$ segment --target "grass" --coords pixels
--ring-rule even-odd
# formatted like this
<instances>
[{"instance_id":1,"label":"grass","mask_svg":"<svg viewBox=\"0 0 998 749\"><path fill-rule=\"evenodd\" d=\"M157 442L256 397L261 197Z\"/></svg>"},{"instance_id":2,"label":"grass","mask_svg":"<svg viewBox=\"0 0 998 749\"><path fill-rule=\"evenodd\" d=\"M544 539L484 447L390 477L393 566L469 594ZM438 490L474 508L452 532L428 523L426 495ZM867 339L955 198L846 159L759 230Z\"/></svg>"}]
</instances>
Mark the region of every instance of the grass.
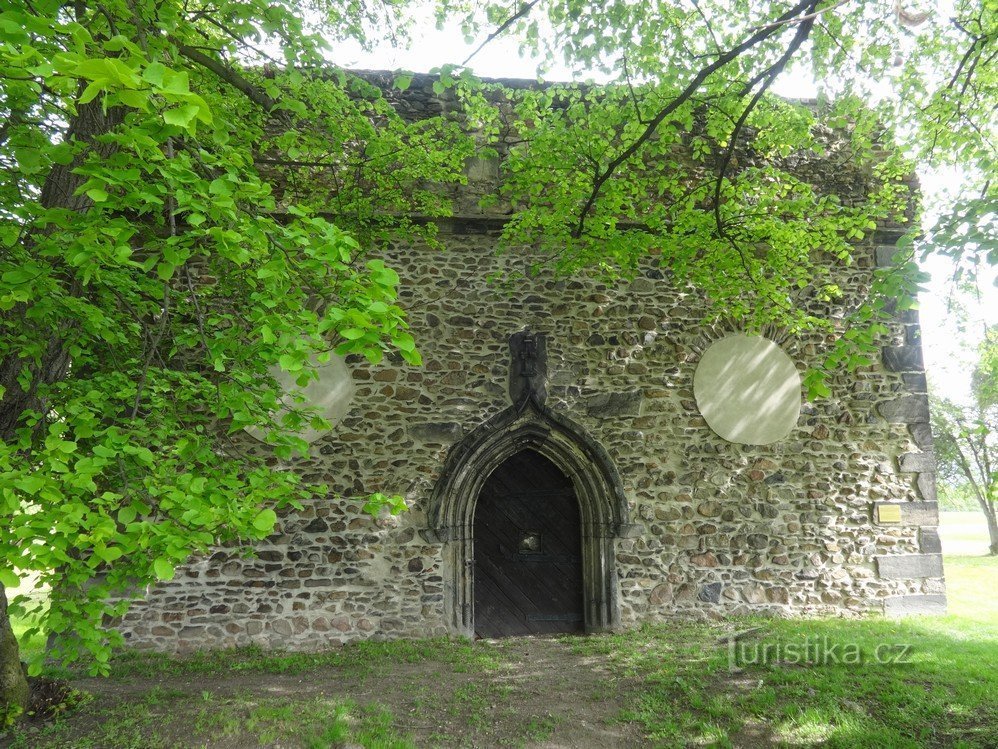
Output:
<instances>
[{"instance_id":1,"label":"grass","mask_svg":"<svg viewBox=\"0 0 998 749\"><path fill-rule=\"evenodd\" d=\"M20 730L5 737L12 749L174 749L192 747L381 747L576 744L590 738L565 714L566 700L544 700L565 691L583 706L593 730L609 721L637 743L658 747L809 746L890 749L994 749L998 743L998 598L993 593L998 574L998 558L950 556L945 559L949 605L947 616L889 620L884 619L746 620L649 626L622 634L564 638L549 645L542 667L524 659L522 645L442 639L360 643L320 653L267 652L254 648L177 657L127 651L113 658L110 682L123 697L102 697L40 729ZM599 681L578 679L585 669L600 669ZM735 631L745 635L732 645L724 639ZM38 649L45 643L37 637L23 646Z\"/></svg>"},{"instance_id":2,"label":"grass","mask_svg":"<svg viewBox=\"0 0 998 749\"><path fill-rule=\"evenodd\" d=\"M90 716L90 730L71 732L65 722L55 722L38 731L16 735L9 749L41 749L45 747L72 747L76 749L184 749L188 747L221 745L243 747L278 745L324 749L349 745L386 749L409 749L415 746L410 738L396 730L392 713L380 704L360 705L350 699L262 699L249 694L217 699L211 693L196 695L183 693L171 695L168 701L142 700L124 707L98 708ZM182 731L178 731L169 716L180 711Z\"/></svg>"},{"instance_id":3,"label":"grass","mask_svg":"<svg viewBox=\"0 0 998 749\"><path fill-rule=\"evenodd\" d=\"M241 672L276 674L298 674L322 668L341 669L355 676L372 675L401 663L415 663L433 661L452 666L456 672L481 672L495 668L500 661L496 650L485 645L476 646L466 640L450 640L444 637L423 640L361 641L342 648L312 653L265 651L255 646L225 651L202 651L182 657L143 651L124 651L113 658L110 665L112 678L149 677L167 675L217 675Z\"/></svg>"},{"instance_id":4,"label":"grass","mask_svg":"<svg viewBox=\"0 0 998 749\"><path fill-rule=\"evenodd\" d=\"M754 732L758 745L815 745L856 748L995 747L998 725L998 601L979 592L990 591L998 574L998 558L952 558L946 560L952 610L947 616L891 620L740 620L734 624L739 630L760 629L743 640L719 648L716 643L721 630L717 625L655 626L620 635L567 641L581 654L607 657L619 672L639 677L643 687L619 719L639 722L647 736L660 746L730 746L746 732Z\"/></svg>"}]
</instances>

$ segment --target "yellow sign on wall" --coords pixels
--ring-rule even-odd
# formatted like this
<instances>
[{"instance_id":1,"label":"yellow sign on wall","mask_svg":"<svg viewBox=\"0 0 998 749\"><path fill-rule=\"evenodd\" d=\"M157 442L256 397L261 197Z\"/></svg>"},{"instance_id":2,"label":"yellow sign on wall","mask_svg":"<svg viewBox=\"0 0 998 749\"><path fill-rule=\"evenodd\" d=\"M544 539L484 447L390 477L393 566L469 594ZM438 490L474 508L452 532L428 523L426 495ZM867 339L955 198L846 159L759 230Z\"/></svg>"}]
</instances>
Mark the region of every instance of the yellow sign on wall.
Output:
<instances>
[{"instance_id":1,"label":"yellow sign on wall","mask_svg":"<svg viewBox=\"0 0 998 749\"><path fill-rule=\"evenodd\" d=\"M884 504L878 506L878 521L881 523L901 523L901 509L900 505L894 504Z\"/></svg>"}]
</instances>

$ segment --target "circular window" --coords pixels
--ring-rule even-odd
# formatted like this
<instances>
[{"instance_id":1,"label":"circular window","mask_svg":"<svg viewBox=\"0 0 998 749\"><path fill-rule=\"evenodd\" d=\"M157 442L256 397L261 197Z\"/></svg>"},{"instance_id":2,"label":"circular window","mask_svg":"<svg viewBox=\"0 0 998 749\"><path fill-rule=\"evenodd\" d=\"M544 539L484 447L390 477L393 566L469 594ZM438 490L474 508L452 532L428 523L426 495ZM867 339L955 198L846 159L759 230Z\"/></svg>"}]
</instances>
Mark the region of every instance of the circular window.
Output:
<instances>
[{"instance_id":1,"label":"circular window","mask_svg":"<svg viewBox=\"0 0 998 749\"><path fill-rule=\"evenodd\" d=\"M277 367L271 368L270 373L288 396L295 392L300 392L306 400L306 404L314 408L320 415L334 426L344 418L352 403L354 392L354 380L343 358L334 355L328 362L322 363L313 358L312 363L316 368L318 376L304 387L299 387L295 381L295 376ZM310 444L326 433L308 427L296 435ZM265 432L256 428L246 428L250 434L261 441L265 440Z\"/></svg>"},{"instance_id":2,"label":"circular window","mask_svg":"<svg viewBox=\"0 0 998 749\"><path fill-rule=\"evenodd\" d=\"M797 423L801 405L801 379L793 362L776 343L764 337L734 334L712 343L702 357L694 374L694 394L698 408L712 430L724 439L735 443L759 445L769 444L785 438Z\"/></svg>"}]
</instances>

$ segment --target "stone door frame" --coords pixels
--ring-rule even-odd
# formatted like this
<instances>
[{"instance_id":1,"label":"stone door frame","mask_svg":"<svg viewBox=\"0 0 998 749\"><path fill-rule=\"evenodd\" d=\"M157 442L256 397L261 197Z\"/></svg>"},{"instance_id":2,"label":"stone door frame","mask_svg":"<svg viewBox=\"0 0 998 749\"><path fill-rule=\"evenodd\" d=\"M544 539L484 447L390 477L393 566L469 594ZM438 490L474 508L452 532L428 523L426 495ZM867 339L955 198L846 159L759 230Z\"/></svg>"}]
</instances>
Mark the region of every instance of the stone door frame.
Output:
<instances>
[{"instance_id":1,"label":"stone door frame","mask_svg":"<svg viewBox=\"0 0 998 749\"><path fill-rule=\"evenodd\" d=\"M590 633L616 629L620 623L619 598L614 540L639 534L642 528L631 523L621 480L605 449L568 418L545 407L532 391L524 391L517 403L488 420L452 447L432 494L427 515L428 527L421 533L427 541L442 544L445 622L452 634L474 637L474 549L473 526L474 510L483 485L492 472L508 458L528 448L550 460L571 479L579 505L582 531L582 555L585 631Z\"/></svg>"}]
</instances>

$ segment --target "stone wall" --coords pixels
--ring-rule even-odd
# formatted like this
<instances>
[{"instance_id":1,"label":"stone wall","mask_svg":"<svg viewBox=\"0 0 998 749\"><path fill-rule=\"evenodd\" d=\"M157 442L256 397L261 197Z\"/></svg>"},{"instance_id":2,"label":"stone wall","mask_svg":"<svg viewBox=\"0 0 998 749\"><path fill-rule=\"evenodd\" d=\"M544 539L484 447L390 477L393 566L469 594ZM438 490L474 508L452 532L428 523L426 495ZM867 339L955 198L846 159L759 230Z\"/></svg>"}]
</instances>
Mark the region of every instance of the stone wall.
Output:
<instances>
[{"instance_id":1,"label":"stone wall","mask_svg":"<svg viewBox=\"0 0 998 749\"><path fill-rule=\"evenodd\" d=\"M893 328L897 344L884 350L884 361L837 383L832 397L804 405L798 425L787 439L769 446L732 445L714 434L698 414L691 387L695 364L707 344L728 331L701 328L695 298L671 288L654 269L616 288L593 282L539 278L509 296L489 284L485 277L525 258L493 255L490 234L448 234L444 252L400 246L390 258L402 276L413 328L425 365L350 363L357 387L353 408L335 432L314 443L310 459L295 463L307 479L329 484L330 494L279 522L279 532L262 544L254 560L223 550L189 565L134 606L121 626L132 643L165 650L249 644L310 648L361 637L421 636L445 633L442 546L423 541L428 500L451 446L486 419L508 407L508 335L527 326L548 336L548 406L569 416L607 450L618 469L633 520L644 527L639 537L616 540L621 619L625 626L674 616L701 617L763 612L785 614L903 612L939 606L943 590L924 378L912 339L918 326L907 312ZM360 514L357 496L370 491L401 493L411 507L407 514L375 520ZM794 339L780 341L802 371L819 361L822 342ZM842 281L855 288L867 282L875 250L868 258ZM897 522L882 515L884 504L901 507Z\"/></svg>"},{"instance_id":2,"label":"stone wall","mask_svg":"<svg viewBox=\"0 0 998 749\"><path fill-rule=\"evenodd\" d=\"M403 297L425 363L421 369L390 360L376 367L361 360L349 362L356 387L352 408L334 432L313 443L310 457L288 467L329 486L329 495L309 502L303 511L280 519L276 534L259 545L255 559L225 548L191 563L134 605L119 626L132 645L168 651L246 645L311 649L354 639L438 635L455 631L447 616L448 575L445 540L427 541L429 502L450 450L479 425L508 408L509 335L527 327L546 335L548 407L572 420L609 454L618 474L633 527L613 540L619 620L623 626L667 619L762 613L780 615L906 613L937 610L945 605L927 401L915 313L899 313L881 361L833 383L833 396L803 406L798 423L786 440L762 447L728 443L713 432L698 412L693 392L693 371L707 345L731 331L700 325L703 309L696 295L676 288L651 264L631 281L613 285L591 280L538 277L522 282L511 295L486 279L527 268L534 259L529 252L494 253L500 216L468 216L439 223L443 251L399 245L386 252L386 260L401 274ZM840 274L847 303L867 287L873 267L889 263L898 231L886 228L857 250L858 262ZM827 343L819 336L793 337L770 331L801 372L819 363ZM400 516L373 519L360 513L361 496L374 491L402 494L411 509ZM477 163L467 194L484 192L495 171Z\"/></svg>"}]
</instances>

